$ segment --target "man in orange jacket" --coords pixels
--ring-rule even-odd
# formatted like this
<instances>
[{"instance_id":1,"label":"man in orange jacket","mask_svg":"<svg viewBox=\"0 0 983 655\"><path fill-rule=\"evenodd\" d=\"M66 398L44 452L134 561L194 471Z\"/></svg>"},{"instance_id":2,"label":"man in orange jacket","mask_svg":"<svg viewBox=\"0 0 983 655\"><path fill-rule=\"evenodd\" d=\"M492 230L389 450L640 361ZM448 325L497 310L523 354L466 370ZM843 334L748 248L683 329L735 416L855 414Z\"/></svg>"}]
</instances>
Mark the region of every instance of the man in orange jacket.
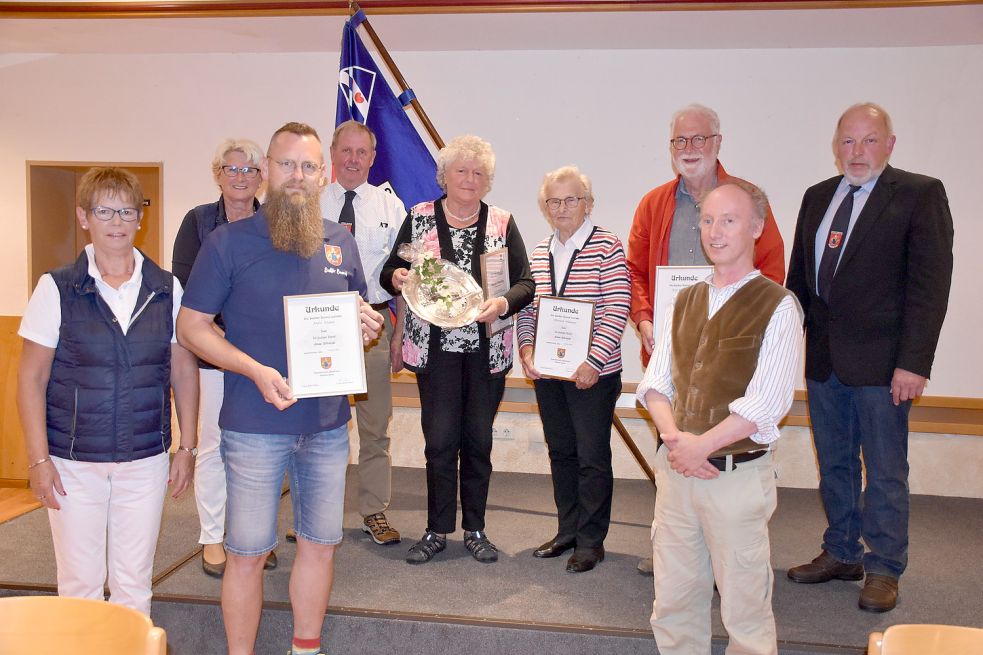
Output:
<instances>
[{"instance_id":1,"label":"man in orange jacket","mask_svg":"<svg viewBox=\"0 0 983 655\"><path fill-rule=\"evenodd\" d=\"M672 117L669 147L676 178L652 190L643 197L636 210L628 241L628 265L631 276L632 299L630 317L639 331L642 344L642 360L646 366L654 346L653 327L654 286L656 267L663 265L708 265L700 243L699 206L704 196L730 177L717 159L722 139L718 115L711 109L694 103L676 112ZM755 245L754 266L765 276L780 284L784 282L785 270L784 243L769 205L763 232Z\"/></svg>"}]
</instances>

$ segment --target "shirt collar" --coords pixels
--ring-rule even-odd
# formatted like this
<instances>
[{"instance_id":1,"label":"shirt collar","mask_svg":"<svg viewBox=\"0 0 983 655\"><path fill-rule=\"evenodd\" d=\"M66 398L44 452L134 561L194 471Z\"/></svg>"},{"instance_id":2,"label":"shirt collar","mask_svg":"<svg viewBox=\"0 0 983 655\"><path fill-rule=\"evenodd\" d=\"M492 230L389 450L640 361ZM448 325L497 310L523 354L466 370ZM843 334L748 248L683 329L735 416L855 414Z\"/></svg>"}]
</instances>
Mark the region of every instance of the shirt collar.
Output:
<instances>
[{"instance_id":1,"label":"shirt collar","mask_svg":"<svg viewBox=\"0 0 983 655\"><path fill-rule=\"evenodd\" d=\"M677 199L683 196L687 197L694 205L697 204L696 200L688 190L684 179L680 174L679 179L679 183L677 187L676 195ZM716 187L718 182L716 168L713 175L714 180L711 189Z\"/></svg>"},{"instance_id":2,"label":"shirt collar","mask_svg":"<svg viewBox=\"0 0 983 655\"><path fill-rule=\"evenodd\" d=\"M91 243L84 246L88 261L88 273L91 277L99 282L105 283L103 277L96 264L94 247ZM129 280L123 284L127 284L138 281L142 275L142 265L144 261L144 257L138 249L133 248L134 264L134 269Z\"/></svg>"},{"instance_id":3,"label":"shirt collar","mask_svg":"<svg viewBox=\"0 0 983 655\"><path fill-rule=\"evenodd\" d=\"M713 272L703 281L713 290L719 292L724 292L730 290L736 290L744 285L752 279L761 275L760 270L754 269L738 281L726 286L718 288L713 285Z\"/></svg>"},{"instance_id":4,"label":"shirt collar","mask_svg":"<svg viewBox=\"0 0 983 655\"><path fill-rule=\"evenodd\" d=\"M878 180L881 174L869 180L860 187L868 196L872 191ZM838 187L837 191L845 193L851 184L847 180L845 176L843 176Z\"/></svg>"},{"instance_id":5,"label":"shirt collar","mask_svg":"<svg viewBox=\"0 0 983 655\"><path fill-rule=\"evenodd\" d=\"M341 184L336 181L330 183L327 189L334 199L339 201L343 200L346 189ZM365 187L369 186L367 181L354 189L357 197L363 196Z\"/></svg>"},{"instance_id":6,"label":"shirt collar","mask_svg":"<svg viewBox=\"0 0 983 655\"><path fill-rule=\"evenodd\" d=\"M555 248L561 248L569 250L573 249L582 250L594 227L589 217L585 217L584 222L564 244L560 242L558 231L554 230L553 238L551 241L550 252L553 252Z\"/></svg>"}]
</instances>

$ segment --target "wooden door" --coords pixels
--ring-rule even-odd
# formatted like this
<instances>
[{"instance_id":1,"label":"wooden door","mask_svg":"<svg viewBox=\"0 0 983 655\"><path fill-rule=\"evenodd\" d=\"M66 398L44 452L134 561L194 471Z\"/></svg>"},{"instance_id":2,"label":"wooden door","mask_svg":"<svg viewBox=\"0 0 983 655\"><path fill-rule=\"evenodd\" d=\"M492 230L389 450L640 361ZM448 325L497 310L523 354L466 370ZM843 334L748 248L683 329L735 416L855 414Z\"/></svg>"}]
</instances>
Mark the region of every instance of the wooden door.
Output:
<instances>
[{"instance_id":1,"label":"wooden door","mask_svg":"<svg viewBox=\"0 0 983 655\"><path fill-rule=\"evenodd\" d=\"M87 232L79 228L75 213L75 197L78 181L93 166L116 166L124 168L135 174L142 185L144 196L144 216L134 244L156 263L161 264L162 242L162 168L159 163L79 162L28 162L29 200L28 212L29 256L29 284L31 291L43 273L74 261L89 240Z\"/></svg>"}]
</instances>

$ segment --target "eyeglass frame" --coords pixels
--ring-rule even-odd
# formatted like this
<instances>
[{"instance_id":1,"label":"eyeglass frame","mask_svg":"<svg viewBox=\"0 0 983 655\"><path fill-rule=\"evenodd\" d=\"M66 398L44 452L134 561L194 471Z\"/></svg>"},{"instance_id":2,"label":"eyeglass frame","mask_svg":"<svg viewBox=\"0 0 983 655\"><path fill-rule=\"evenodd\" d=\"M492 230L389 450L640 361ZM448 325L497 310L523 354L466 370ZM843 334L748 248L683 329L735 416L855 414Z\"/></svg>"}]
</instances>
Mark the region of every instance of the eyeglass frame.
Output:
<instances>
[{"instance_id":1,"label":"eyeglass frame","mask_svg":"<svg viewBox=\"0 0 983 655\"><path fill-rule=\"evenodd\" d=\"M231 165L223 165L219 168L227 178L233 179L241 173L245 179L254 179L260 175L260 169L258 166L250 165L243 166Z\"/></svg>"},{"instance_id":2,"label":"eyeglass frame","mask_svg":"<svg viewBox=\"0 0 983 655\"><path fill-rule=\"evenodd\" d=\"M311 161L305 161L299 163L301 171L304 177L312 177L323 171L325 163L317 164ZM293 175L298 168L298 162L294 160L287 159L283 160L272 160L280 169L285 175ZM304 168L308 166L315 167L308 171Z\"/></svg>"},{"instance_id":3,"label":"eyeglass frame","mask_svg":"<svg viewBox=\"0 0 983 655\"><path fill-rule=\"evenodd\" d=\"M580 201L585 201L587 197L581 196L569 196L564 198L548 198L544 200L544 205L551 211L555 211L559 210L562 204L568 209L574 209L579 205Z\"/></svg>"},{"instance_id":4,"label":"eyeglass frame","mask_svg":"<svg viewBox=\"0 0 983 655\"><path fill-rule=\"evenodd\" d=\"M88 209L96 219L102 222L111 222L117 213L122 221L126 223L130 223L141 220L142 214L142 209L135 207L126 207L115 209L108 207L98 205ZM123 216L123 211L132 211L136 213L135 218L129 219ZM97 210L103 210L111 212L108 217L104 218L98 214Z\"/></svg>"},{"instance_id":5,"label":"eyeglass frame","mask_svg":"<svg viewBox=\"0 0 983 655\"><path fill-rule=\"evenodd\" d=\"M701 150L710 139L720 136L719 132L708 135L695 135L692 137L687 137L681 136L670 138L669 142L672 148L679 151L686 149L687 145L692 144L694 149ZM700 139L702 142L698 146L695 141L696 139ZM676 145L680 143L682 145Z\"/></svg>"}]
</instances>

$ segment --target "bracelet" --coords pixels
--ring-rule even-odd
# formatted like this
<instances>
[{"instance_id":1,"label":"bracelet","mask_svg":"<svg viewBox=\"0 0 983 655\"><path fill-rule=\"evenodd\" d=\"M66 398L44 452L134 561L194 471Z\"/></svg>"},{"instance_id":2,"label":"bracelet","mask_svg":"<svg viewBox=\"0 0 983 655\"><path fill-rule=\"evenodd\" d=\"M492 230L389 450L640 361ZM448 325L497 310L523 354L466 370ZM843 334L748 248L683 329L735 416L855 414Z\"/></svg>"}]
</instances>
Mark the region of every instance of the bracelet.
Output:
<instances>
[{"instance_id":1,"label":"bracelet","mask_svg":"<svg viewBox=\"0 0 983 655\"><path fill-rule=\"evenodd\" d=\"M51 461L50 456L45 456L45 457L35 462L30 464L27 466L28 470L32 469L46 462Z\"/></svg>"}]
</instances>

